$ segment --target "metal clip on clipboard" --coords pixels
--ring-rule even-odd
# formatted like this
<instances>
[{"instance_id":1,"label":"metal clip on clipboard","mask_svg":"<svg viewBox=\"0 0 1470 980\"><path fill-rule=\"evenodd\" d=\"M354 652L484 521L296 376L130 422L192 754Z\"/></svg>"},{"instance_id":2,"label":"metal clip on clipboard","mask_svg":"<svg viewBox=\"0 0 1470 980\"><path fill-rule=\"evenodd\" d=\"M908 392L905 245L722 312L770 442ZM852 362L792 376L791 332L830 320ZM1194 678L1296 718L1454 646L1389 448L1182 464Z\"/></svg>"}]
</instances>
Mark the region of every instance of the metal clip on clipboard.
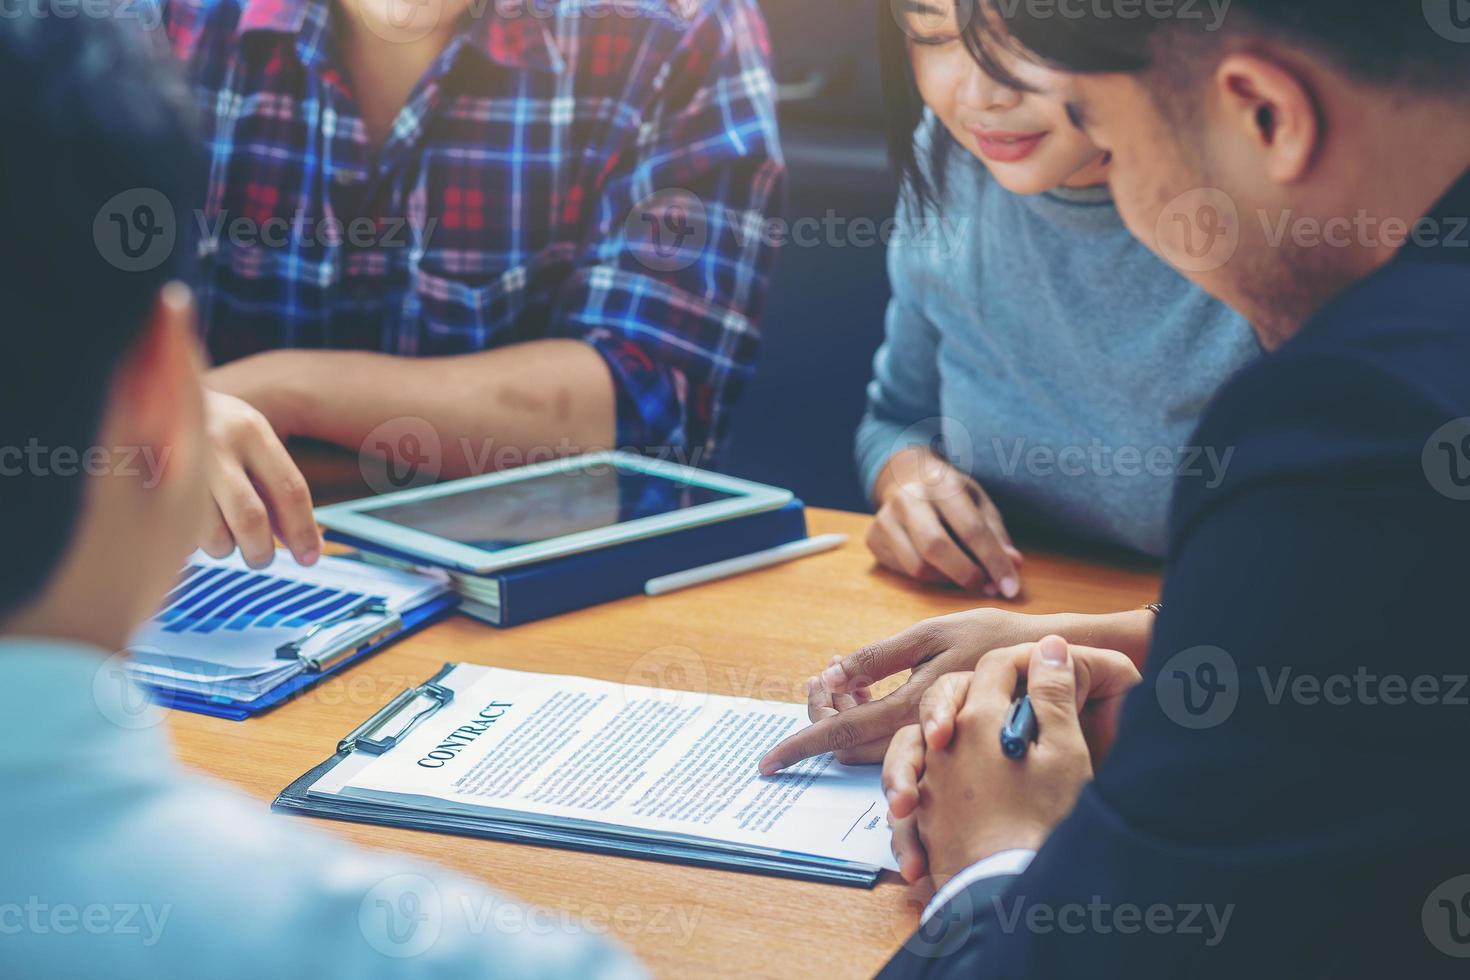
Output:
<instances>
[{"instance_id":1,"label":"metal clip on clipboard","mask_svg":"<svg viewBox=\"0 0 1470 980\"><path fill-rule=\"evenodd\" d=\"M277 659L298 659L309 672L319 672L370 645L397 633L403 626L402 616L391 611L382 599L373 598L346 609L334 616L313 625L298 639L279 647L276 652ZM305 645L322 631L363 617L375 617L338 637L336 642L320 651L309 655L302 652Z\"/></svg>"},{"instance_id":2,"label":"metal clip on clipboard","mask_svg":"<svg viewBox=\"0 0 1470 980\"><path fill-rule=\"evenodd\" d=\"M392 749L422 721L453 700L455 694L452 689L431 681L404 691L345 737L338 745L338 753L350 752L360 749L374 755L379 755ZM405 709L418 704L417 710L409 714Z\"/></svg>"}]
</instances>

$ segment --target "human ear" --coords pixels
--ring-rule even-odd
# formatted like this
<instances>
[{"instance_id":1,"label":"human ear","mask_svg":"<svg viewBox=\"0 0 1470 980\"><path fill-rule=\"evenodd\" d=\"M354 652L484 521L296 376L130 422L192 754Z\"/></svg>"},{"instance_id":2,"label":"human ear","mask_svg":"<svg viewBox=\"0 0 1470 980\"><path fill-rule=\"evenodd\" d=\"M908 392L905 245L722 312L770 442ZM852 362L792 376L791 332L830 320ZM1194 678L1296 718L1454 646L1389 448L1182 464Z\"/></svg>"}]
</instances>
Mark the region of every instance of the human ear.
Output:
<instances>
[{"instance_id":1,"label":"human ear","mask_svg":"<svg viewBox=\"0 0 1470 980\"><path fill-rule=\"evenodd\" d=\"M183 283L169 282L159 291L138 339L115 373L110 409L116 439L147 453L160 469L151 475L156 482L162 480L170 469L180 463L179 453L198 453L203 420L200 354L196 331L195 307L191 291Z\"/></svg>"},{"instance_id":2,"label":"human ear","mask_svg":"<svg viewBox=\"0 0 1470 980\"><path fill-rule=\"evenodd\" d=\"M1292 184L1308 175L1319 150L1323 134L1318 105L1306 80L1296 72L1276 60L1261 55L1238 53L1223 58L1214 75L1215 94L1227 126L1233 127L1232 132L1259 155L1262 175L1277 184Z\"/></svg>"}]
</instances>

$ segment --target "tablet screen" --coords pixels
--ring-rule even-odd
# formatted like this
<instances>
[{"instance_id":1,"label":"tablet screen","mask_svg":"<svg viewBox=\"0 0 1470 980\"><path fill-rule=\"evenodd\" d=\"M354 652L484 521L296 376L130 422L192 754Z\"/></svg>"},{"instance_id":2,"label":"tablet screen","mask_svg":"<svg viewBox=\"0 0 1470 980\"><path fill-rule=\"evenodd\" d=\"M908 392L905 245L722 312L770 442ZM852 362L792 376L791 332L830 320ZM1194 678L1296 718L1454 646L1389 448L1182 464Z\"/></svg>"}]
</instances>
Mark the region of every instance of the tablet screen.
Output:
<instances>
[{"instance_id":1,"label":"tablet screen","mask_svg":"<svg viewBox=\"0 0 1470 980\"><path fill-rule=\"evenodd\" d=\"M738 497L734 494L639 471L605 465L594 468L570 470L367 511L370 517L482 550L498 551Z\"/></svg>"}]
</instances>

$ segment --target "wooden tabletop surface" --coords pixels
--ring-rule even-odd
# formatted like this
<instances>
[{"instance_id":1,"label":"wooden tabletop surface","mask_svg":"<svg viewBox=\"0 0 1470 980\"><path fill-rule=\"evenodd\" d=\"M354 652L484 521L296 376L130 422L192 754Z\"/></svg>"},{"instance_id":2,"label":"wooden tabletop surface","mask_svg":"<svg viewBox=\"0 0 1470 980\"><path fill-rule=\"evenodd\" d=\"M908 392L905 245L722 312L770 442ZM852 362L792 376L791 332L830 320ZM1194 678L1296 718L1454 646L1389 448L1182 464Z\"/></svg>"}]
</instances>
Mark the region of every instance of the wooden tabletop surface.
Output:
<instances>
[{"instance_id":1,"label":"wooden tabletop surface","mask_svg":"<svg viewBox=\"0 0 1470 980\"><path fill-rule=\"evenodd\" d=\"M287 784L332 753L338 739L402 690L427 678L449 660L776 700L801 701L803 683L831 657L892 634L923 618L976 606L977 599L949 591L916 587L877 569L862 542L870 517L814 509L808 513L811 534L841 532L852 536L845 548L772 569L654 599L641 596L501 632L458 615L374 656L263 717L238 723L173 711L168 722L183 762L237 785L266 805ZM528 927L552 931L573 918L614 936L637 953L657 976L723 975L860 977L872 975L902 943L917 922L920 905L897 876L889 874L872 890L411 831L283 816L369 846L411 852L484 880L495 889L548 910ZM1134 607L1157 596L1158 579L1150 570L1124 569L1038 553L1027 553L1025 596L1012 606L1027 612L1102 612Z\"/></svg>"}]
</instances>

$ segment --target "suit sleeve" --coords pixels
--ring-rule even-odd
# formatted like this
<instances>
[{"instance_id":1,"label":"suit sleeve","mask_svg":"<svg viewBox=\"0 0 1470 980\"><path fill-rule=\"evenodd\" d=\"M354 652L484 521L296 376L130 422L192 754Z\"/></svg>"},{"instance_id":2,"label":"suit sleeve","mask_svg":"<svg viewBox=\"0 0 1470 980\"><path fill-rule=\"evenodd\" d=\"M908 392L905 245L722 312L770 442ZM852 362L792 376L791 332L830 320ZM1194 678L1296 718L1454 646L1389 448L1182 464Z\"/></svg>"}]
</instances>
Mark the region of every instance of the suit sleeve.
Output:
<instances>
[{"instance_id":1,"label":"suit sleeve","mask_svg":"<svg viewBox=\"0 0 1470 980\"><path fill-rule=\"evenodd\" d=\"M1212 409L1196 442L1231 454L1226 479L1214 489L1186 478L1176 490L1172 545L1160 616L1143 681L1128 700L1118 742L1106 763L1027 870L997 896L994 882L981 882L947 918L970 925L964 943L936 958L900 953L890 975L912 977L1205 976L1357 974L1380 956L1403 975L1436 975L1455 965L1427 941L1426 899L1445 880L1469 870L1462 819L1470 798L1460 759L1467 734L1464 563L1470 552L1470 506L1437 493L1424 473L1425 443L1447 415L1410 387L1358 361L1324 354L1280 354L1235 381ZM1404 956L1424 958L1405 974Z\"/></svg>"}]
</instances>

